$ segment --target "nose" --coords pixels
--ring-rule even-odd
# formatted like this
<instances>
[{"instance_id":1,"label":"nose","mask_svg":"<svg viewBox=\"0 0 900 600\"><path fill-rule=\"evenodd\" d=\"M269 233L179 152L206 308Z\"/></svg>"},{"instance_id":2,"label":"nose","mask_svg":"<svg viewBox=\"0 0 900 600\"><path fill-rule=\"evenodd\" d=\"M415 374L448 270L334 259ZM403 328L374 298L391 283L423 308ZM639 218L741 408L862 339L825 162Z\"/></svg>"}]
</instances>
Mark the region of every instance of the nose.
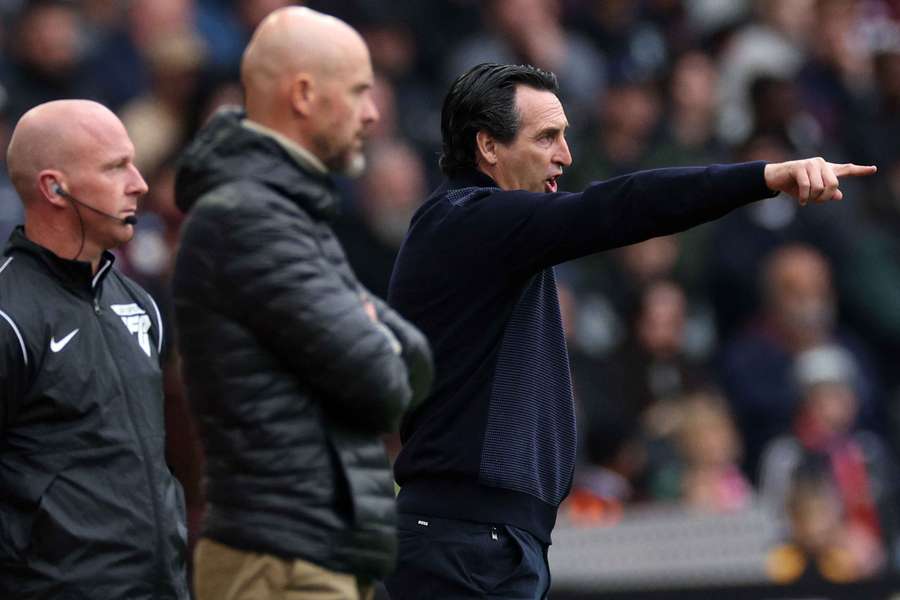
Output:
<instances>
[{"instance_id":1,"label":"nose","mask_svg":"<svg viewBox=\"0 0 900 600\"><path fill-rule=\"evenodd\" d=\"M365 98L362 115L362 121L364 125L369 125L378 121L380 117L378 109L370 92Z\"/></svg>"},{"instance_id":2,"label":"nose","mask_svg":"<svg viewBox=\"0 0 900 600\"><path fill-rule=\"evenodd\" d=\"M147 193L149 188L146 182L135 165L131 165L132 175L133 175L129 189L129 194L139 195L143 195Z\"/></svg>"},{"instance_id":3,"label":"nose","mask_svg":"<svg viewBox=\"0 0 900 600\"><path fill-rule=\"evenodd\" d=\"M567 142L563 136L560 142L554 161L555 162L563 167L567 167L571 165L573 161Z\"/></svg>"}]
</instances>

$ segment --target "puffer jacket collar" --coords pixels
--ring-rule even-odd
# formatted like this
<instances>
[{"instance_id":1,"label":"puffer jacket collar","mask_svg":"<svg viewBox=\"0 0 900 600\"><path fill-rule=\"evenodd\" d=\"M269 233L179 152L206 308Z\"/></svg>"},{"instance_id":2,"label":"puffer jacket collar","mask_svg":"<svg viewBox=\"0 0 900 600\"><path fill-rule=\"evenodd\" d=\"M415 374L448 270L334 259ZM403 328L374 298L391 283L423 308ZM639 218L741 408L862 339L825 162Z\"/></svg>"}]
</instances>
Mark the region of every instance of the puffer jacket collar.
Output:
<instances>
[{"instance_id":1,"label":"puffer jacket collar","mask_svg":"<svg viewBox=\"0 0 900 600\"><path fill-rule=\"evenodd\" d=\"M240 107L231 106L220 109L178 160L176 186L176 205L186 214L202 195L223 184L238 180L255 180L296 203L317 220L333 221L339 214L340 200L333 180L329 176L317 173L298 164L275 139L243 126L241 122L246 116Z\"/></svg>"}]
</instances>

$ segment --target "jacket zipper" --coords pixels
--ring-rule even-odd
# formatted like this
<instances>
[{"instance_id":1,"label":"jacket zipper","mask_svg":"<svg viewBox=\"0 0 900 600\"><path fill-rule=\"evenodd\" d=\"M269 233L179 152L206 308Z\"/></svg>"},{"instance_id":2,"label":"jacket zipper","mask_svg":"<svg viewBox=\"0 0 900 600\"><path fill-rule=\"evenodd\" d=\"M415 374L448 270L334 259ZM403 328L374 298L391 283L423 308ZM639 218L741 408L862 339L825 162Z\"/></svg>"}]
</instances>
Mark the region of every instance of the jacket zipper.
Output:
<instances>
[{"instance_id":1,"label":"jacket zipper","mask_svg":"<svg viewBox=\"0 0 900 600\"><path fill-rule=\"evenodd\" d=\"M165 578L165 569L163 564L162 549L164 544L163 535L163 526L156 488L154 481L150 456L144 440L139 434L133 406L130 398L126 393L121 371L117 362L113 359L114 370L119 389L125 402L131 426L140 448L145 468L145 473L151 497L151 501L156 527L156 552L155 550L157 575L155 596L160 597L162 592L162 583ZM107 355L113 358L101 315L103 311L99 303L99 289L94 290L93 305L94 312L97 318Z\"/></svg>"}]
</instances>

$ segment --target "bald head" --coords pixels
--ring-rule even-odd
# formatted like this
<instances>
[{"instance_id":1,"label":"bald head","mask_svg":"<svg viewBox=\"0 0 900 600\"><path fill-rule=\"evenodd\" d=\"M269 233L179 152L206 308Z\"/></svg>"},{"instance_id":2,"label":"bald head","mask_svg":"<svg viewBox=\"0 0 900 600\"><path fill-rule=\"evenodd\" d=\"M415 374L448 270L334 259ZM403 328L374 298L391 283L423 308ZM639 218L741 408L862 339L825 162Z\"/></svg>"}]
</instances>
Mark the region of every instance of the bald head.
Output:
<instances>
[{"instance_id":1,"label":"bald head","mask_svg":"<svg viewBox=\"0 0 900 600\"><path fill-rule=\"evenodd\" d=\"M77 168L80 161L98 144L104 145L112 134L117 135L124 133L124 127L116 116L107 108L96 102L84 100L61 100L42 104L26 112L19 120L13 132L7 152L7 167L11 180L23 202L27 205L40 196L38 180L41 172L49 169L64 170Z\"/></svg>"},{"instance_id":2,"label":"bald head","mask_svg":"<svg viewBox=\"0 0 900 600\"><path fill-rule=\"evenodd\" d=\"M355 59L368 61L368 51L360 35L346 23L336 18L305 7L287 7L275 11L265 18L256 30L243 56L241 68L241 76L247 95L248 112L253 119L258 106L270 112L272 102L284 101L292 79L299 74L305 74L315 79L339 75L342 70Z\"/></svg>"},{"instance_id":3,"label":"bald head","mask_svg":"<svg viewBox=\"0 0 900 600\"><path fill-rule=\"evenodd\" d=\"M354 176L361 173L365 163L362 147L368 128L379 117L372 95L374 77L368 50L361 36L347 24L333 17L302 7L289 7L273 11L257 28L244 54L242 65L242 80L245 88L247 118L279 133L311 152L330 170Z\"/></svg>"},{"instance_id":4,"label":"bald head","mask_svg":"<svg viewBox=\"0 0 900 600\"><path fill-rule=\"evenodd\" d=\"M109 109L95 102L83 100L63 100L45 103L29 110L16 124L7 152L7 164L11 179L25 206L25 234L30 240L64 258L88 261L96 271L103 252L129 241L134 234L133 220L139 198L147 192L147 186L134 164L134 147L122 123Z\"/></svg>"}]
</instances>

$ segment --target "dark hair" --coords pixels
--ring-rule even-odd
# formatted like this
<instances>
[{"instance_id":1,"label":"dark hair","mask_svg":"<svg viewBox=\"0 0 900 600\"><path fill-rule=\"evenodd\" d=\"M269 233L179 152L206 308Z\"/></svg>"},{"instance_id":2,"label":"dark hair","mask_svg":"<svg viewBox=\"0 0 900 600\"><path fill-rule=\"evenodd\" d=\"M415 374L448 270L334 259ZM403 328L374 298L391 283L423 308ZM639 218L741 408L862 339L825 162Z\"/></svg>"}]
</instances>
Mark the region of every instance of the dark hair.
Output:
<instances>
[{"instance_id":1,"label":"dark hair","mask_svg":"<svg viewBox=\"0 0 900 600\"><path fill-rule=\"evenodd\" d=\"M482 63L471 68L456 79L444 100L441 119L442 149L439 165L445 175L452 176L476 166L476 134L483 129L500 142L507 143L513 140L517 134L520 123L520 116L515 105L515 90L517 85L524 85L540 90L547 90L559 96L558 82L554 74L529 65L505 65L489 63Z\"/></svg>"}]
</instances>

